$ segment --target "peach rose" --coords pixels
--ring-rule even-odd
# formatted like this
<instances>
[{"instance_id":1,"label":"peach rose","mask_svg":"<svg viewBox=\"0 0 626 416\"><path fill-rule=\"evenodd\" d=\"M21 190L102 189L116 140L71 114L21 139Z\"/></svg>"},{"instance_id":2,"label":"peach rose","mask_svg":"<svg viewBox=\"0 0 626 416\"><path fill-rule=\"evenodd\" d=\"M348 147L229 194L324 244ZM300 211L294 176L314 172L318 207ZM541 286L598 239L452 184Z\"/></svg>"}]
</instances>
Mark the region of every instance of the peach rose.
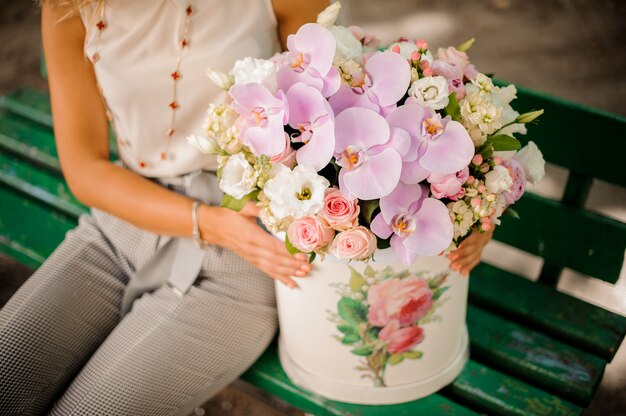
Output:
<instances>
[{"instance_id":1,"label":"peach rose","mask_svg":"<svg viewBox=\"0 0 626 416\"><path fill-rule=\"evenodd\" d=\"M399 323L397 320L393 320L385 326L379 333L379 338L384 341L388 342L387 351L392 354L405 352L420 342L424 339L424 332L422 328L417 326L412 326L401 328Z\"/></svg>"},{"instance_id":2,"label":"peach rose","mask_svg":"<svg viewBox=\"0 0 626 416\"><path fill-rule=\"evenodd\" d=\"M361 226L358 226L352 229L338 233L332 242L330 250L338 259L361 260L365 260L371 257L376 249L376 236L366 228Z\"/></svg>"},{"instance_id":3,"label":"peach rose","mask_svg":"<svg viewBox=\"0 0 626 416\"><path fill-rule=\"evenodd\" d=\"M344 197L338 188L328 188L326 191L322 208L318 214L330 227L338 231L345 231L358 226L358 217L360 210L357 199L349 200Z\"/></svg>"},{"instance_id":4,"label":"peach rose","mask_svg":"<svg viewBox=\"0 0 626 416\"><path fill-rule=\"evenodd\" d=\"M308 253L318 251L329 244L333 239L335 232L327 226L314 215L309 215L297 219L289 225L287 232L290 243L296 248L302 252Z\"/></svg>"},{"instance_id":5,"label":"peach rose","mask_svg":"<svg viewBox=\"0 0 626 416\"><path fill-rule=\"evenodd\" d=\"M393 320L397 320L402 327L412 325L429 311L433 304L432 293L428 286L427 282L417 277L412 276L401 279L397 278L388 279L374 285L368 291L367 299L370 306L368 314L368 319L371 324L383 327Z\"/></svg>"}]
</instances>

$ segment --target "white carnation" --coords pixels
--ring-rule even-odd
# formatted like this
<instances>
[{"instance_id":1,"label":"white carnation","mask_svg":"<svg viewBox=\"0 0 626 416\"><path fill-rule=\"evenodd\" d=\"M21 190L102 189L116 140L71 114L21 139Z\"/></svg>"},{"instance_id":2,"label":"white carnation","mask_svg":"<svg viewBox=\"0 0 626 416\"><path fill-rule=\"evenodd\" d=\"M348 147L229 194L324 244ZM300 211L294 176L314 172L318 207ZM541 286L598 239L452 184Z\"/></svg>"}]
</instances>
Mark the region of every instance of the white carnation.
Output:
<instances>
[{"instance_id":1,"label":"white carnation","mask_svg":"<svg viewBox=\"0 0 626 416\"><path fill-rule=\"evenodd\" d=\"M276 218L280 219L288 217L299 218L308 215L316 214L321 209L324 199L324 195L325 191L330 185L327 179L317 174L315 170L303 165L296 166L293 171L284 165L280 164L275 164L270 173L271 178L265 184L263 190L266 196L270 201L269 207Z\"/></svg>"},{"instance_id":2,"label":"white carnation","mask_svg":"<svg viewBox=\"0 0 626 416\"><path fill-rule=\"evenodd\" d=\"M257 174L253 166L247 160L244 154L238 153L229 157L222 170L219 184L221 189L227 194L235 198L239 199L253 191L256 187L256 178Z\"/></svg>"},{"instance_id":3,"label":"white carnation","mask_svg":"<svg viewBox=\"0 0 626 416\"><path fill-rule=\"evenodd\" d=\"M335 57L335 62L340 63L347 59L359 59L363 52L363 47L361 43L348 28L341 26L333 26L329 28L335 39L337 46Z\"/></svg>"},{"instance_id":4,"label":"white carnation","mask_svg":"<svg viewBox=\"0 0 626 416\"><path fill-rule=\"evenodd\" d=\"M494 169L485 174L485 185L488 191L496 194L507 191L509 190L513 183L512 179L507 168L501 165L496 165Z\"/></svg>"},{"instance_id":5,"label":"white carnation","mask_svg":"<svg viewBox=\"0 0 626 416\"><path fill-rule=\"evenodd\" d=\"M234 78L234 83L237 84L258 83L264 85L267 89L273 93L277 90L277 82L276 77L277 67L275 63L268 60L246 57L235 62L234 66L231 72Z\"/></svg>"},{"instance_id":6,"label":"white carnation","mask_svg":"<svg viewBox=\"0 0 626 416\"><path fill-rule=\"evenodd\" d=\"M524 169L528 181L535 185L542 179L545 174L545 161L541 152L534 142L529 141L528 144L518 151L515 157L520 163Z\"/></svg>"},{"instance_id":7,"label":"white carnation","mask_svg":"<svg viewBox=\"0 0 626 416\"><path fill-rule=\"evenodd\" d=\"M439 110L445 108L449 102L448 81L442 76L420 78L412 84L408 92L410 96L414 98L417 102L423 106L428 107L434 110Z\"/></svg>"}]
</instances>

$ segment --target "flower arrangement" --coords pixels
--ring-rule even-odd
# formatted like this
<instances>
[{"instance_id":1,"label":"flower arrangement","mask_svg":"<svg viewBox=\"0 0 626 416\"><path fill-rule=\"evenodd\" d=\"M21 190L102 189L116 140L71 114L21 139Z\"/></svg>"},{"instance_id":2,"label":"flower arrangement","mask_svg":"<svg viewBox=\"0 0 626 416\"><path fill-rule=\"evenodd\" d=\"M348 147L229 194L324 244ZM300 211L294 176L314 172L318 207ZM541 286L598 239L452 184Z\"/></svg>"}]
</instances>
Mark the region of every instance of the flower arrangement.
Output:
<instances>
[{"instance_id":1,"label":"flower arrangement","mask_svg":"<svg viewBox=\"0 0 626 416\"><path fill-rule=\"evenodd\" d=\"M339 6L337 2L319 15L318 23L306 24L287 40L288 50L266 60L247 57L236 62L229 74L209 69L208 77L228 92L229 102L210 106L202 134L191 136L188 141L204 153L218 155L220 186L224 193L222 205L239 211L250 200L258 203L262 222L270 232L284 235L288 251L315 254L331 253L342 260L370 260L376 250L391 247L396 257L408 265L418 256L436 255L454 248L473 230L483 232L498 224L504 211L516 215L510 206L523 195L527 180L536 183L543 175L543 157L532 141L524 149L513 135L526 133L525 125L542 114L542 110L520 115L510 105L516 94L515 86L498 87L471 64L466 53L473 40L456 47L440 48L433 54L426 41L403 38L383 48L376 39L359 28L334 25Z\"/></svg>"},{"instance_id":2,"label":"flower arrangement","mask_svg":"<svg viewBox=\"0 0 626 416\"><path fill-rule=\"evenodd\" d=\"M336 284L336 289L340 297L337 306L337 313L331 313L328 319L336 324L336 328L343 335L334 337L341 343L352 347L351 353L363 359L356 369L363 372L362 377L371 378L375 387L386 387L384 374L387 365L396 365L407 359L422 359L423 352L413 349L425 339L424 325L439 319L436 312L444 300L440 298L450 286L445 286L447 272L428 277L426 272L413 274L406 270L397 272L390 266L378 271L367 265L362 274L351 268L351 276L348 284Z\"/></svg>"}]
</instances>

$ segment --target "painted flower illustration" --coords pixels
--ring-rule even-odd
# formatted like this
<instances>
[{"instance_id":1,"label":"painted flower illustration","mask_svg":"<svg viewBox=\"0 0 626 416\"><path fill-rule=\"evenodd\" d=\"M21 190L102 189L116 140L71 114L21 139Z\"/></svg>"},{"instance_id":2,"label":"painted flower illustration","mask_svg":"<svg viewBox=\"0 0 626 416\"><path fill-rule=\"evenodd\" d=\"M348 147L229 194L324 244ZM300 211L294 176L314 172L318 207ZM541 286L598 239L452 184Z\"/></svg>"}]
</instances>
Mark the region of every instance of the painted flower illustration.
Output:
<instances>
[{"instance_id":1,"label":"painted flower illustration","mask_svg":"<svg viewBox=\"0 0 626 416\"><path fill-rule=\"evenodd\" d=\"M426 276L426 272L413 273L407 270L396 272L391 266L379 270L367 265L362 274L352 268L349 283L338 286L339 299L336 313L331 314L331 320L337 323L337 329L342 335L335 336L341 343L351 347L351 353L362 358L356 369L363 372L363 377L371 378L375 387L385 387L385 370L388 365L396 365L407 359L420 359L424 354L415 349L427 336L424 326L438 319L435 314L437 307L442 303L441 297L450 286L444 286L447 276L447 272L430 277Z\"/></svg>"}]
</instances>

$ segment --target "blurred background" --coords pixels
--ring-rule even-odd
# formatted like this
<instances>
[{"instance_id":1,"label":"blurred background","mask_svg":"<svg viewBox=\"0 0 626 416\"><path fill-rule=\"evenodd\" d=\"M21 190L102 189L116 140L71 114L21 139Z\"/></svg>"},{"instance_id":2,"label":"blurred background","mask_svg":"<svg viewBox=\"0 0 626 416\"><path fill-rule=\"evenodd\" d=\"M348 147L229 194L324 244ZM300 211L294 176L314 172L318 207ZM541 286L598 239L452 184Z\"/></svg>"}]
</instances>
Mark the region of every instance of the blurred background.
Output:
<instances>
[{"instance_id":1,"label":"blurred background","mask_svg":"<svg viewBox=\"0 0 626 416\"><path fill-rule=\"evenodd\" d=\"M481 72L493 73L497 78L604 110L626 116L626 52L626 0L477 0L471 1L437 0L343 0L342 24L356 24L385 41L390 41L400 35L412 38L425 38L433 49L459 44L473 37L477 40L469 54L471 60ZM46 89L48 84L39 74L41 47L38 10L32 1L6 1L0 1L0 96L22 85ZM207 414L242 415L302 414L238 380L205 406ZM621 279L615 286L566 271L559 285L560 290L619 313L626 315L626 274L623 267ZM626 415L626 348L623 344L613 362L608 366L600 389L586 415ZM485 253L485 261L535 279L542 261L492 242ZM626 222L626 191L598 182L593 185L588 207ZM0 256L0 306L6 301L32 271ZM547 166L547 178L534 191L547 196L560 196L568 173L555 166ZM603 140L592 132L580 132L592 142Z\"/></svg>"}]
</instances>

